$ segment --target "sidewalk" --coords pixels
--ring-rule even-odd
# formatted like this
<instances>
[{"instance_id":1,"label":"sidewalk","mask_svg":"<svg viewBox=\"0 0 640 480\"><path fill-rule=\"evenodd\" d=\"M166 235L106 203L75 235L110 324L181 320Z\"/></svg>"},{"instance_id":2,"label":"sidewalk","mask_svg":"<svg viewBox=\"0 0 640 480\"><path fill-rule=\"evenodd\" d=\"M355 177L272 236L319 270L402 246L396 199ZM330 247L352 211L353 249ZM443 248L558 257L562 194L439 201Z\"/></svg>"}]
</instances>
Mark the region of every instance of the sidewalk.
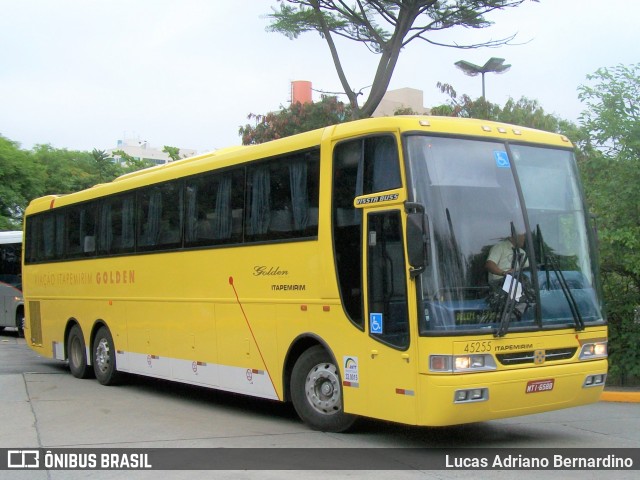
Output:
<instances>
[{"instance_id":1,"label":"sidewalk","mask_svg":"<svg viewBox=\"0 0 640 480\"><path fill-rule=\"evenodd\" d=\"M614 402L640 403L640 387L605 387L605 389L601 395L600 399L601 401Z\"/></svg>"}]
</instances>

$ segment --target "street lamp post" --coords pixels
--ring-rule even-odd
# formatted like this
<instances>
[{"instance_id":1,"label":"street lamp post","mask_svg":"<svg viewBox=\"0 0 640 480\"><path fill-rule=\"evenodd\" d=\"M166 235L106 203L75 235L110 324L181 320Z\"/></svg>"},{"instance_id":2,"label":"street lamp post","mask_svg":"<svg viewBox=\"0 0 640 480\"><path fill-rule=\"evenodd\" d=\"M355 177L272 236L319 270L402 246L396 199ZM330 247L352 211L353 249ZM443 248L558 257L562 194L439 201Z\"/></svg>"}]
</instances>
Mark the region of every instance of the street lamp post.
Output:
<instances>
[{"instance_id":1,"label":"street lamp post","mask_svg":"<svg viewBox=\"0 0 640 480\"><path fill-rule=\"evenodd\" d=\"M505 59L492 57L483 66L479 66L464 60L460 60L454 64L467 75L472 76L482 75L482 98L486 100L485 93L485 73L504 73L510 69L511 65L504 65Z\"/></svg>"}]
</instances>

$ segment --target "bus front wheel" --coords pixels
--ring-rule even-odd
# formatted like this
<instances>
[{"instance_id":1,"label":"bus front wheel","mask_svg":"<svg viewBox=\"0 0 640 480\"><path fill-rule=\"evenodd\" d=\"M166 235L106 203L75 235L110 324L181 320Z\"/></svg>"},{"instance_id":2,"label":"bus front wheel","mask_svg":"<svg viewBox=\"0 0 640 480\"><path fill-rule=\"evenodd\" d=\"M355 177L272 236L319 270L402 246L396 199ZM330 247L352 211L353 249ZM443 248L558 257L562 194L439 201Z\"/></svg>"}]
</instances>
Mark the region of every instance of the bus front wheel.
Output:
<instances>
[{"instance_id":1,"label":"bus front wheel","mask_svg":"<svg viewBox=\"0 0 640 480\"><path fill-rule=\"evenodd\" d=\"M98 331L93 342L93 360L94 370L97 380L103 385L107 386L117 384L120 378L120 375L116 367L116 352L112 336L108 328L103 325Z\"/></svg>"},{"instance_id":2,"label":"bus front wheel","mask_svg":"<svg viewBox=\"0 0 640 480\"><path fill-rule=\"evenodd\" d=\"M81 379L85 379L90 377L92 371L87 362L85 341L80 327L76 324L71 329L67 341L67 353L71 374L75 377Z\"/></svg>"},{"instance_id":3,"label":"bus front wheel","mask_svg":"<svg viewBox=\"0 0 640 480\"><path fill-rule=\"evenodd\" d=\"M356 420L356 416L345 413L343 407L342 386L338 369L324 348L316 346L305 351L296 362L292 371L291 382L291 396L294 407L301 419L313 429L329 432L342 432L350 428Z\"/></svg>"}]
</instances>

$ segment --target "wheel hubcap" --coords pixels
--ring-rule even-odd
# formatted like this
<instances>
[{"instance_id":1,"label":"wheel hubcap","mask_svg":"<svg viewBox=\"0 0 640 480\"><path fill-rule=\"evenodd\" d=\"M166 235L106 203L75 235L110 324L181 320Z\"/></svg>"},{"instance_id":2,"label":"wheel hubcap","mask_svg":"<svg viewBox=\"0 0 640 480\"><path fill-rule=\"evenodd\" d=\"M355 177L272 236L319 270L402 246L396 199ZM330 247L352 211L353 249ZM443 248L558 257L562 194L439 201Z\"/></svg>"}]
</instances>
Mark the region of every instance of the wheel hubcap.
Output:
<instances>
[{"instance_id":1,"label":"wheel hubcap","mask_svg":"<svg viewBox=\"0 0 640 480\"><path fill-rule=\"evenodd\" d=\"M316 411L324 415L331 415L337 413L341 410L341 398L339 378L336 367L329 363L321 363L312 368L307 377L305 384L305 392L307 400Z\"/></svg>"},{"instance_id":2,"label":"wheel hubcap","mask_svg":"<svg viewBox=\"0 0 640 480\"><path fill-rule=\"evenodd\" d=\"M110 362L110 348L109 344L106 339L102 338L98 343L95 356L96 364L100 370L100 371L104 373L108 370Z\"/></svg>"}]
</instances>

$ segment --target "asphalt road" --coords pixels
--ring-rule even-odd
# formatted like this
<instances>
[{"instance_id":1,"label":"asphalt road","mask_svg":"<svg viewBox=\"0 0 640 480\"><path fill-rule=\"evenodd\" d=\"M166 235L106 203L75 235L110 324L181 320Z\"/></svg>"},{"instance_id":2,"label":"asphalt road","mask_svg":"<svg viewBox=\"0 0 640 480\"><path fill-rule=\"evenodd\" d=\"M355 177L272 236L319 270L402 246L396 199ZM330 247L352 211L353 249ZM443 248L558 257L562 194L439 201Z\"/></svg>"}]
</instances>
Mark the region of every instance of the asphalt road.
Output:
<instances>
[{"instance_id":1,"label":"asphalt road","mask_svg":"<svg viewBox=\"0 0 640 480\"><path fill-rule=\"evenodd\" d=\"M439 448L456 449L486 447L507 448L640 448L640 406L636 403L601 402L593 405L543 414L446 428L417 428L363 419L354 431L346 434L334 434L311 431L299 421L290 405L130 375L123 384L115 387L104 387L94 380L80 380L71 376L65 363L39 357L12 331L0 332L0 448L140 448L261 448L266 447L343 449L352 448ZM399 470L391 473L379 471L335 471L313 470L301 473L305 479L326 478L444 479L455 478L556 478L596 479L609 478L636 478L637 471L523 471ZM240 478L300 478L300 471L141 471L38 471L0 471L0 477L33 479L114 478Z\"/></svg>"}]
</instances>

